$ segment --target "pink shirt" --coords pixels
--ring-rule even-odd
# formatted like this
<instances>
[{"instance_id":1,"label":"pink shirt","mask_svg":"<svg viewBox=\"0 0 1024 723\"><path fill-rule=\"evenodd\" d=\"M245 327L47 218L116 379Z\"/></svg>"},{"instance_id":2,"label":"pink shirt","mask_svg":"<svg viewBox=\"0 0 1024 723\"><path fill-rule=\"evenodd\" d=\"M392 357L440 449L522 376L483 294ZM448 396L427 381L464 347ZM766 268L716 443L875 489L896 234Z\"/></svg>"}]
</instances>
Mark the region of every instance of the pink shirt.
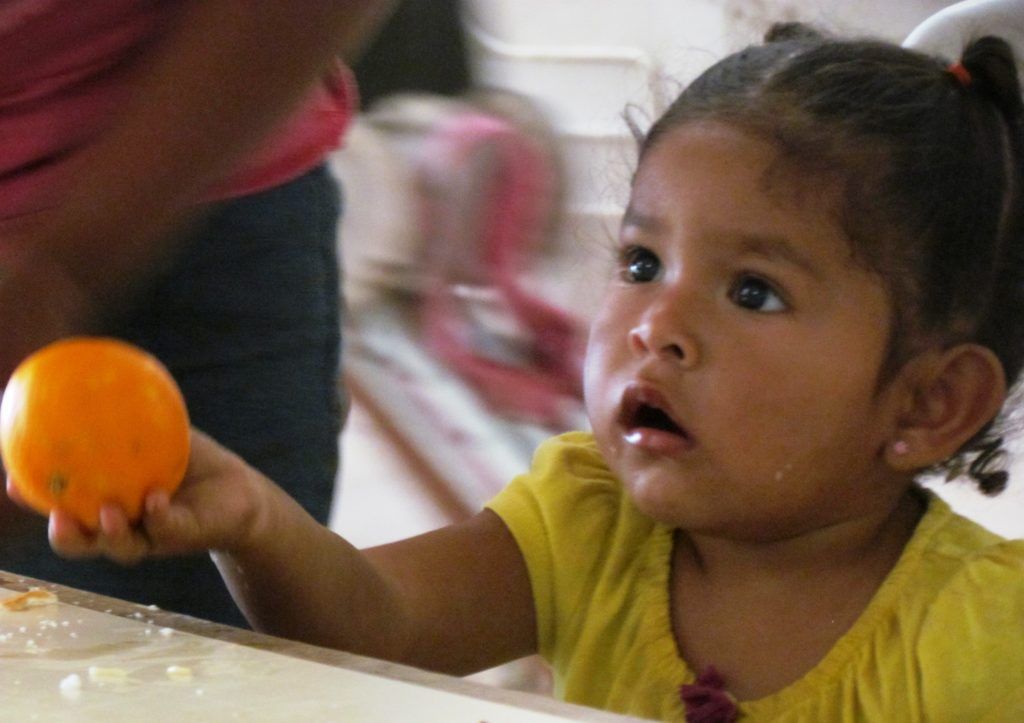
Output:
<instances>
[{"instance_id":1,"label":"pink shirt","mask_svg":"<svg viewBox=\"0 0 1024 723\"><path fill-rule=\"evenodd\" d=\"M127 94L126 78L135 57L158 37L176 9L177 0L0 0L0 221L47 206L47 193L60 179L69 156L103 129ZM210 197L221 198L249 193L282 183L312 168L340 144L342 135L354 111L356 96L350 73L339 65L338 72L315 89L300 110L229 178L216 186Z\"/></svg>"}]
</instances>

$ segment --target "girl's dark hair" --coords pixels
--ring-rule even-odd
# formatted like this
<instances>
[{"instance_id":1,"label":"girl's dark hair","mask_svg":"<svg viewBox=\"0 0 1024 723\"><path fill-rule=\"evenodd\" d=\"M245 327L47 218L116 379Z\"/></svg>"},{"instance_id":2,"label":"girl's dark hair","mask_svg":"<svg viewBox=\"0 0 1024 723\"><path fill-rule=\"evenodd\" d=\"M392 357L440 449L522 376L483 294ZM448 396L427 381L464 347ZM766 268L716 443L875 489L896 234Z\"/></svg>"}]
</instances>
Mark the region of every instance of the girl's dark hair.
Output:
<instances>
[{"instance_id":1,"label":"girl's dark hair","mask_svg":"<svg viewBox=\"0 0 1024 723\"><path fill-rule=\"evenodd\" d=\"M640 158L669 130L682 124L700 121L724 122L767 138L780 148L780 163L814 185L839 184L838 204L832 208L848 237L853 260L881 276L893 300L892 336L882 382L922 348L973 342L989 347L1001 362L1009 388L1017 382L1024 359L1024 149L1022 98L1012 51L1004 41L990 36L970 43L960 61L967 74L950 72L950 62L875 40L831 40L802 24L773 26L762 45L749 47L718 62L689 85L640 141ZM966 470L984 493L995 494L1004 488L1008 474L998 466L1003 457L1001 419L991 421L954 456L935 469L953 474Z\"/></svg>"}]
</instances>

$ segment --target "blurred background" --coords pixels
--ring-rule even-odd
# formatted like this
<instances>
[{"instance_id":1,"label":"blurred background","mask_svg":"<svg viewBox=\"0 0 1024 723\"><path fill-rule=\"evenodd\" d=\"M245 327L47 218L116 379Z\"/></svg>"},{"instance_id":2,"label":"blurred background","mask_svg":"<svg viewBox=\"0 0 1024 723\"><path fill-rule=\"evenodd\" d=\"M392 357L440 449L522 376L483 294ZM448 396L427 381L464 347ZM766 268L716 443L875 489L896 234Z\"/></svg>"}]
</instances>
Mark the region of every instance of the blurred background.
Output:
<instances>
[{"instance_id":1,"label":"blurred background","mask_svg":"<svg viewBox=\"0 0 1024 723\"><path fill-rule=\"evenodd\" d=\"M633 169L634 141L627 118L642 130L689 79L726 53L758 39L773 21L801 20L835 31L901 40L919 21L950 3L931 0L483 0L405 0L355 67L364 105L345 146L332 160L347 192L340 236L348 311L345 333L345 383L352 405L341 441L342 465L331 525L359 546L374 545L429 530L477 511L511 476L526 469L536 443L556 432L585 426L576 377L589 309L594 307ZM936 487L959 510L1006 536L1024 537L1024 491L1013 477L1007 493L990 500L955 482ZM543 691L547 683L543 665L529 661L476 676L494 684Z\"/></svg>"}]
</instances>

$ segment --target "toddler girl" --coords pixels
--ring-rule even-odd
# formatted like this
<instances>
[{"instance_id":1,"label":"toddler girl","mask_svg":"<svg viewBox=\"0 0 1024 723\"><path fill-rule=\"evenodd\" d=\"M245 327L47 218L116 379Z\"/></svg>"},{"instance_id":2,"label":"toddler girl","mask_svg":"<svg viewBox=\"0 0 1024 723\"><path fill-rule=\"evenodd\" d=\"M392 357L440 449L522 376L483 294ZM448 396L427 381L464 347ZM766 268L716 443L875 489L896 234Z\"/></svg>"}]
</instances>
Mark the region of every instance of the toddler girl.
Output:
<instances>
[{"instance_id":1,"label":"toddler girl","mask_svg":"<svg viewBox=\"0 0 1024 723\"><path fill-rule=\"evenodd\" d=\"M152 493L141 526L131 528L118 508L104 509L101 534L90 538L58 511L51 516L51 544L69 557L105 554L120 561L209 549L252 624L267 632L455 674L469 673L539 651L554 667L557 693L570 701L646 717L697 720L1024 720L1024 542L1008 542L957 515L916 481L925 472L961 473L992 495L1005 485L998 416L1024 360L1023 107L1012 52L997 38L974 41L955 66L884 42L826 40L801 27L788 26L712 67L688 87L644 138L606 294L593 322L584 376L592 433L563 434L540 447L532 467L468 522L361 552L315 522L272 483L198 431L186 483L173 499Z\"/></svg>"}]
</instances>

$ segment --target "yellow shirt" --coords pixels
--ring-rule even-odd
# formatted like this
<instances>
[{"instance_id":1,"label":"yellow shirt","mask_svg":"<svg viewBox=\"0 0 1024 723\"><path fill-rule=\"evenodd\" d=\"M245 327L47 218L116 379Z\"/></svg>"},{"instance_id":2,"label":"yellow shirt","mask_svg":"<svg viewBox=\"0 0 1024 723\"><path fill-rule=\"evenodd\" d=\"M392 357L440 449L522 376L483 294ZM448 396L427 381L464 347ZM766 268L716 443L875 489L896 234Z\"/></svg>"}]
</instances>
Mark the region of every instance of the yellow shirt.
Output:
<instances>
[{"instance_id":1,"label":"yellow shirt","mask_svg":"<svg viewBox=\"0 0 1024 723\"><path fill-rule=\"evenodd\" d=\"M941 499L929 494L929 506L900 559L856 623L809 674L777 693L739 705L744 721L1024 721L1024 541L1007 541L953 512ZM605 464L589 434L574 431L548 441L539 448L530 472L515 479L489 505L511 529L528 566L536 609L540 651L554 669L556 693L568 701L647 718L684 720L678 686L696 678L680 656L670 627L669 574L673 530L640 514Z\"/></svg>"}]
</instances>

